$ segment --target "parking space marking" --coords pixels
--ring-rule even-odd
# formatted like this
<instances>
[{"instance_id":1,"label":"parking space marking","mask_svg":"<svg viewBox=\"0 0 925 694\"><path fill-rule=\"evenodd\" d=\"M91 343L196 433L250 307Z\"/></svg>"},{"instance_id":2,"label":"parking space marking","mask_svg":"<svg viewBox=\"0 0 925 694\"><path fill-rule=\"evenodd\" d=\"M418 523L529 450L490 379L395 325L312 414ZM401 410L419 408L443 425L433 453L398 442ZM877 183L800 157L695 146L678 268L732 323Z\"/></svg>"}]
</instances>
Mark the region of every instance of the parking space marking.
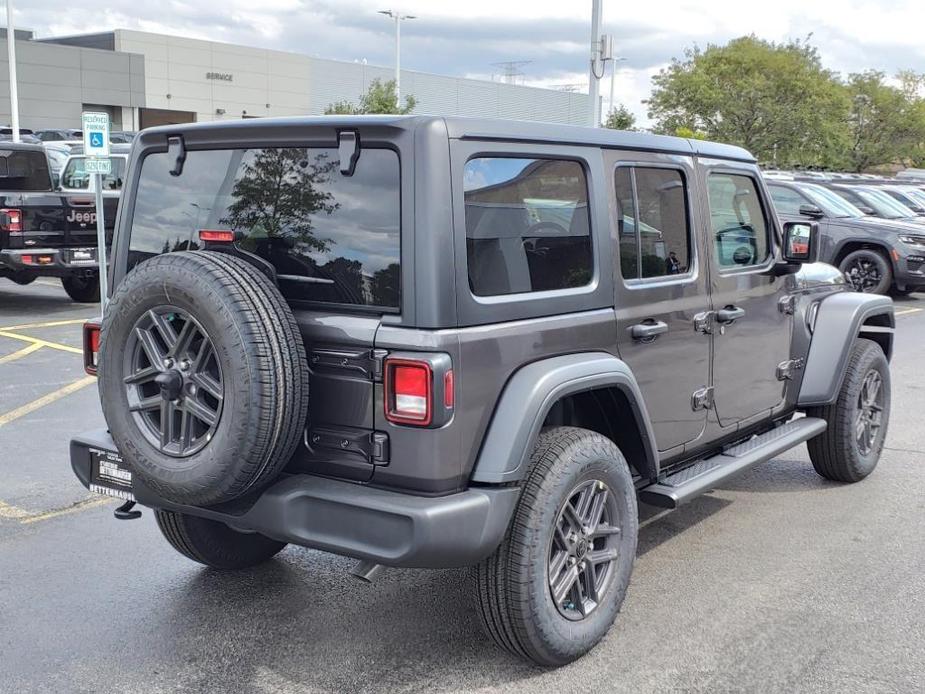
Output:
<instances>
[{"instance_id":1,"label":"parking space marking","mask_svg":"<svg viewBox=\"0 0 925 694\"><path fill-rule=\"evenodd\" d=\"M13 353L0 357L0 364L8 363L19 359L41 349L44 345L32 343L27 346Z\"/></svg>"},{"instance_id":2,"label":"parking space marking","mask_svg":"<svg viewBox=\"0 0 925 694\"><path fill-rule=\"evenodd\" d=\"M0 501L0 519L16 520L21 524L30 524L61 516L71 514L111 503L115 500L105 496L93 495L68 506L43 512L30 512L18 507Z\"/></svg>"},{"instance_id":3,"label":"parking space marking","mask_svg":"<svg viewBox=\"0 0 925 694\"><path fill-rule=\"evenodd\" d=\"M7 331L13 331L29 329L45 328L63 326L68 325L81 324L87 321L88 319L75 319L36 323L15 325L11 326L0 326L0 330Z\"/></svg>"},{"instance_id":4,"label":"parking space marking","mask_svg":"<svg viewBox=\"0 0 925 694\"><path fill-rule=\"evenodd\" d=\"M895 311L894 314L896 316L900 316L920 312L925 309L919 308L909 308L898 311Z\"/></svg>"},{"instance_id":5,"label":"parking space marking","mask_svg":"<svg viewBox=\"0 0 925 694\"><path fill-rule=\"evenodd\" d=\"M76 392L89 385L96 382L97 378L94 376L87 376L62 387L55 391L19 407L4 414L0 415L0 427L31 413L72 393Z\"/></svg>"},{"instance_id":6,"label":"parking space marking","mask_svg":"<svg viewBox=\"0 0 925 694\"><path fill-rule=\"evenodd\" d=\"M25 335L4 330L0 330L0 336L41 345L41 346L76 354L84 354L82 349Z\"/></svg>"}]
</instances>

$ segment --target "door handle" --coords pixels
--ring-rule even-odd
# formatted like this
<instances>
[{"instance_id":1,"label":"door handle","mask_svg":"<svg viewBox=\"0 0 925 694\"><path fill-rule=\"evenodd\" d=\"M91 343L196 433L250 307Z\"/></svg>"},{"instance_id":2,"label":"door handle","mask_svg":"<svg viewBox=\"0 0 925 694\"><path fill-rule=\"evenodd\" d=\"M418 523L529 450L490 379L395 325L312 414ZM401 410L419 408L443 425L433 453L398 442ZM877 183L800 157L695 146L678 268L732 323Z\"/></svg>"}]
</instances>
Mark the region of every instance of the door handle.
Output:
<instances>
[{"instance_id":1,"label":"door handle","mask_svg":"<svg viewBox=\"0 0 925 694\"><path fill-rule=\"evenodd\" d=\"M716 319L718 323L725 324L732 323L737 320L744 317L746 313L744 309L733 305L729 305L721 309L716 312Z\"/></svg>"},{"instance_id":2,"label":"door handle","mask_svg":"<svg viewBox=\"0 0 925 694\"><path fill-rule=\"evenodd\" d=\"M664 322L651 320L639 324L633 325L630 329L632 338L636 340L651 340L668 331L668 325Z\"/></svg>"}]
</instances>

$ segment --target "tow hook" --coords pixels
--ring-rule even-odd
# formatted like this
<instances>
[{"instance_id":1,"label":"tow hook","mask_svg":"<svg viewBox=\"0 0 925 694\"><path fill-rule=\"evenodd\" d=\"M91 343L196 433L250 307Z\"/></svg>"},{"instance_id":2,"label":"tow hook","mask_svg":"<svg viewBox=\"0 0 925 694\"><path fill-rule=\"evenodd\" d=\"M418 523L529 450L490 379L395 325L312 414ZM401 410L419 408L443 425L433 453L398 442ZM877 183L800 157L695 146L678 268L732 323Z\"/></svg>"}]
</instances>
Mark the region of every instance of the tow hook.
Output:
<instances>
[{"instance_id":1,"label":"tow hook","mask_svg":"<svg viewBox=\"0 0 925 694\"><path fill-rule=\"evenodd\" d=\"M362 582L367 583L372 583L385 567L379 564L364 560L359 560L349 573Z\"/></svg>"},{"instance_id":2,"label":"tow hook","mask_svg":"<svg viewBox=\"0 0 925 694\"><path fill-rule=\"evenodd\" d=\"M132 520L140 518L143 513L139 510L132 510L137 503L133 501L127 501L114 511L114 517L119 520Z\"/></svg>"}]
</instances>

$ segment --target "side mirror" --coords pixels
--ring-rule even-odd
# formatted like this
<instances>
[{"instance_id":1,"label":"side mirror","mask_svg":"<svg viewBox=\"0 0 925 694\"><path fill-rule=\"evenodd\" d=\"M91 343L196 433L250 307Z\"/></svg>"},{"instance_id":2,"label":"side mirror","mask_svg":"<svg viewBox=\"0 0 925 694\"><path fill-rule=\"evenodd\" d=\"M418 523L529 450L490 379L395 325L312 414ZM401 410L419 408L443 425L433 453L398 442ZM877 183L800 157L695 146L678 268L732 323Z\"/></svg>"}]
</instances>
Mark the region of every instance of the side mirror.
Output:
<instances>
[{"instance_id":1,"label":"side mirror","mask_svg":"<svg viewBox=\"0 0 925 694\"><path fill-rule=\"evenodd\" d=\"M788 222L783 225L784 239L784 244L782 256L787 263L796 264L811 263L816 262L818 251L818 227L817 223L797 222Z\"/></svg>"},{"instance_id":2,"label":"side mirror","mask_svg":"<svg viewBox=\"0 0 925 694\"><path fill-rule=\"evenodd\" d=\"M804 216L818 219L824 216L823 212L818 206L810 204L802 204L799 208L799 213Z\"/></svg>"},{"instance_id":3,"label":"side mirror","mask_svg":"<svg viewBox=\"0 0 925 694\"><path fill-rule=\"evenodd\" d=\"M876 216L876 211L872 207L865 205L856 205L857 208L866 215L871 216Z\"/></svg>"}]
</instances>

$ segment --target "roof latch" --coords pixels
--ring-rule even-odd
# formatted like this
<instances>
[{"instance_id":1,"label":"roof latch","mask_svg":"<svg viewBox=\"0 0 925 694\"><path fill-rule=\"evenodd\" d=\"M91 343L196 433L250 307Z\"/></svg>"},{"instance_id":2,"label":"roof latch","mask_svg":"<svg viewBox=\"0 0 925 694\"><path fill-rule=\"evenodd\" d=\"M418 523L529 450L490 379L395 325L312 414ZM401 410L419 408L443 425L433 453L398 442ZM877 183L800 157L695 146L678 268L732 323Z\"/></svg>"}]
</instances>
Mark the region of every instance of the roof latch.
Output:
<instances>
[{"instance_id":1,"label":"roof latch","mask_svg":"<svg viewBox=\"0 0 925 694\"><path fill-rule=\"evenodd\" d=\"M338 146L340 162L340 173L345 176L353 176L356 168L356 165L360 155L360 145L359 136L356 131L340 131L338 134Z\"/></svg>"},{"instance_id":2,"label":"roof latch","mask_svg":"<svg viewBox=\"0 0 925 694\"><path fill-rule=\"evenodd\" d=\"M182 136L173 136L168 138L168 157L173 160L173 165L169 172L173 176L181 176L186 157L186 150Z\"/></svg>"}]
</instances>

